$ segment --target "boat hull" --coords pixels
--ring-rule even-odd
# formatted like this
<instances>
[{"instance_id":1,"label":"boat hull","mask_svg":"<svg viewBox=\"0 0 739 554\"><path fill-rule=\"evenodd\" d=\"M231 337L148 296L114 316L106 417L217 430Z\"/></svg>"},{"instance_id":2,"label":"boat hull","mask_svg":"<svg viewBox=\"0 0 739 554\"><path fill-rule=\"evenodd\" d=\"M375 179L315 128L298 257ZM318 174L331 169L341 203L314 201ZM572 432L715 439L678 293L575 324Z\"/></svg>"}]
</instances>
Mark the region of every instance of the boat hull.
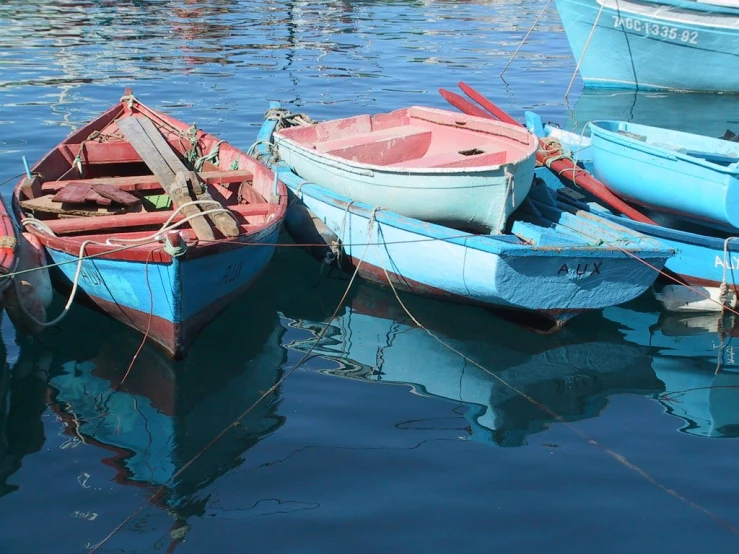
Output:
<instances>
[{"instance_id":1,"label":"boat hull","mask_svg":"<svg viewBox=\"0 0 739 554\"><path fill-rule=\"evenodd\" d=\"M739 92L739 73L735 70L739 65L739 10L707 5L697 9L690 9L692 2L640 2L629 0L554 0L571 48L586 87L634 88L638 89L725 92Z\"/></svg>"},{"instance_id":2,"label":"boat hull","mask_svg":"<svg viewBox=\"0 0 739 554\"><path fill-rule=\"evenodd\" d=\"M684 284L675 284L674 279L668 279L670 283L662 288L656 296L666 309L673 311L722 311L724 303L736 305L737 293L739 289L739 241L709 236L636 222L624 217L602 214L622 225L656 239L675 251L675 255L666 261L665 269Z\"/></svg>"},{"instance_id":3,"label":"boat hull","mask_svg":"<svg viewBox=\"0 0 739 554\"><path fill-rule=\"evenodd\" d=\"M568 252L566 248L553 248L538 255L519 255L498 251L493 238L482 235L466 235L453 229L439 227L419 221L413 222L387 212L375 212L371 207L356 203L350 206L342 199L313 185L304 185L299 192L299 199L338 236L350 264L365 280L384 285L390 280L394 287L408 292L459 302L473 303L490 307L536 312L560 326L581 312L626 302L642 294L655 280L655 270L617 251L612 251L604 258L603 253L594 249L590 251ZM280 177L290 187L289 178L280 172ZM664 257L653 261L660 266L664 263ZM531 291L544 291L536 295Z\"/></svg>"},{"instance_id":4,"label":"boat hull","mask_svg":"<svg viewBox=\"0 0 739 554\"><path fill-rule=\"evenodd\" d=\"M739 227L739 144L733 142L687 133L617 121L591 121L591 148L594 175L619 196L640 205L679 215L683 218L733 230ZM708 161L704 156L719 156L728 162L726 166ZM701 154L702 158L688 153Z\"/></svg>"},{"instance_id":5,"label":"boat hull","mask_svg":"<svg viewBox=\"0 0 739 554\"><path fill-rule=\"evenodd\" d=\"M135 261L100 257L83 259L78 280L79 290L88 302L117 320L143 333L162 347L175 359L182 358L200 331L235 299L245 293L267 266L273 255L278 238L280 225L276 223L249 241L214 250L213 254L190 257L186 254L163 261ZM53 263L58 264L56 284L63 290L69 290L75 278L78 256L46 244L46 250Z\"/></svg>"},{"instance_id":6,"label":"boat hull","mask_svg":"<svg viewBox=\"0 0 739 554\"><path fill-rule=\"evenodd\" d=\"M343 196L400 213L409 217L448 226L493 233L501 232L509 216L526 198L533 180L535 164L536 141L529 133L505 124L454 113L458 122L442 110L414 108L383 115L400 119L408 113L435 120L429 124L435 137L428 151L441 149L433 144L456 145L462 151L473 151L474 141L497 135L516 146L509 146L514 159L494 165L461 167L458 159L448 166L423 166L432 163L431 158L419 158L416 166L407 161L402 168L361 162L324 152L314 145L276 134L274 139L281 159L306 181L316 183ZM448 163L450 157L466 158L456 152L445 152L437 155ZM380 144L367 143L367 150L381 149ZM466 135L445 135L454 131L471 133L472 138ZM332 127L339 127L343 121L330 122ZM470 144L455 142L464 139ZM396 145L395 149L402 150L402 145ZM382 158L377 152L373 158Z\"/></svg>"}]
</instances>

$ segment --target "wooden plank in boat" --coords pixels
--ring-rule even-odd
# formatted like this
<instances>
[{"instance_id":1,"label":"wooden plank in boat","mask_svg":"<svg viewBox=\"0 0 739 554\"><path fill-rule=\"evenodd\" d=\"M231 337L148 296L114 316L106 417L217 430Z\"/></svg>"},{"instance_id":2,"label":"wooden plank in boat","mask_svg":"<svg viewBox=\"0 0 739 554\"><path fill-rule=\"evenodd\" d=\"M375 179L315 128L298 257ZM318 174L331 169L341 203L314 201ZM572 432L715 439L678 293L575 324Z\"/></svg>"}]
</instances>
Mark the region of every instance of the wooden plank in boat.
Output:
<instances>
[{"instance_id":1,"label":"wooden plank in boat","mask_svg":"<svg viewBox=\"0 0 739 554\"><path fill-rule=\"evenodd\" d=\"M85 208L71 204L53 201L51 195L47 195L27 200L22 200L19 202L21 207L25 211L55 214L64 215L83 216L87 217L94 216L108 216L116 214L121 214L126 212L126 208L117 206L115 207L95 207Z\"/></svg>"},{"instance_id":2,"label":"wooden plank in boat","mask_svg":"<svg viewBox=\"0 0 739 554\"><path fill-rule=\"evenodd\" d=\"M102 184L91 185L93 191L104 198L128 207L135 205L140 202L139 198L127 192L121 190L114 186Z\"/></svg>"},{"instance_id":3,"label":"wooden plank in boat","mask_svg":"<svg viewBox=\"0 0 739 554\"><path fill-rule=\"evenodd\" d=\"M187 181L188 170L150 120L142 117L131 117L118 120L117 125L139 154L170 196L175 204L181 206L194 199L190 196ZM200 240L214 240L215 236L209 222L203 217L195 217L190 221L190 225ZM194 205L182 208L182 213L186 216L195 216L203 212L199 207Z\"/></svg>"},{"instance_id":4,"label":"wooden plank in boat","mask_svg":"<svg viewBox=\"0 0 739 554\"><path fill-rule=\"evenodd\" d=\"M89 179L85 179L85 182L92 185L103 184L115 186L124 191L151 190L161 189L163 187L155 175L145 175L143 176L119 177L106 177ZM214 184L219 183L226 184L239 183L253 179L253 175L250 171L244 170L230 170L228 171L206 171L198 173L199 177L208 184ZM77 180L61 180L59 181L47 181L41 185L41 190L45 192L54 192L63 188L68 184Z\"/></svg>"},{"instance_id":5,"label":"wooden plank in boat","mask_svg":"<svg viewBox=\"0 0 739 554\"><path fill-rule=\"evenodd\" d=\"M58 235L93 231L102 232L117 229L163 225L174 212L173 210L162 210L154 212L127 213L120 215L112 215L103 219L92 220L88 218L82 218L51 220L44 222ZM263 216L268 214L272 208L269 203L231 206L231 209L243 217L258 216ZM181 221L185 215L178 215L173 221Z\"/></svg>"},{"instance_id":6,"label":"wooden plank in boat","mask_svg":"<svg viewBox=\"0 0 739 554\"><path fill-rule=\"evenodd\" d=\"M141 117L128 117L117 122L118 126L160 182L175 204L181 206L195 199L204 200L213 200L208 193L205 186L201 187L197 173L189 171L151 121ZM238 224L230 213L223 212L203 217L194 217L189 223L200 240L214 240L214 234L208 220L225 236L231 237L239 235ZM194 205L182 209L185 216L194 216L212 208Z\"/></svg>"},{"instance_id":7,"label":"wooden plank in boat","mask_svg":"<svg viewBox=\"0 0 739 554\"><path fill-rule=\"evenodd\" d=\"M143 117L127 117L116 122L119 128L153 173L166 189L175 179L176 173L189 171L151 121Z\"/></svg>"}]
</instances>

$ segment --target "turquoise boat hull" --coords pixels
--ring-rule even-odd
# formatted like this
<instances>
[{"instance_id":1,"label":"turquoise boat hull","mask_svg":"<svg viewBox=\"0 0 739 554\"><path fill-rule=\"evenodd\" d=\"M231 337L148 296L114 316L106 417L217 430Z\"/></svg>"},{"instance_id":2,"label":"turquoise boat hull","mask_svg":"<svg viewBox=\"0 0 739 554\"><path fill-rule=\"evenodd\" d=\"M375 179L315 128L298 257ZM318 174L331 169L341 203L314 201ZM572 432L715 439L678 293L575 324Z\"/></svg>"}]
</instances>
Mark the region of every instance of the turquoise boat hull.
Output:
<instances>
[{"instance_id":1,"label":"turquoise boat hull","mask_svg":"<svg viewBox=\"0 0 739 554\"><path fill-rule=\"evenodd\" d=\"M664 90L727 92L739 92L739 7L683 0L640 1L632 0L554 0L585 86Z\"/></svg>"},{"instance_id":2,"label":"turquoise boat hull","mask_svg":"<svg viewBox=\"0 0 739 554\"><path fill-rule=\"evenodd\" d=\"M619 196L642 206L670 213L705 224L732 229L739 228L739 143L689 133L618 121L596 121L590 123L592 160L595 176Z\"/></svg>"}]
</instances>

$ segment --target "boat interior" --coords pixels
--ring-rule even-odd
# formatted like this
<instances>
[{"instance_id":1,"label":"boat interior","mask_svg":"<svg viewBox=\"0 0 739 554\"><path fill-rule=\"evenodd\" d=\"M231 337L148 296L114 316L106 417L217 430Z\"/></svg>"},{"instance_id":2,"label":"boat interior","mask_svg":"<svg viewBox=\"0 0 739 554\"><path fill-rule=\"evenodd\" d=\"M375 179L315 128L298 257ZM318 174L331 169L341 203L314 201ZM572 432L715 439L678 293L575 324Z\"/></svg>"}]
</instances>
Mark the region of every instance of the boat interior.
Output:
<instances>
[{"instance_id":1,"label":"boat interior","mask_svg":"<svg viewBox=\"0 0 739 554\"><path fill-rule=\"evenodd\" d=\"M118 238L135 238L149 235L162 227L194 216L178 228L185 241L205 241L237 236L255 229L274 219L279 207L274 176L270 170L232 147L201 131L193 136L156 113L124 113L122 109L110 112L73 135L54 149L35 167L31 179L25 176L19 188L17 202L25 216L40 220L57 236L82 236L86 239L108 239L113 232ZM196 214L224 208L228 210L201 216ZM193 157L203 158L195 172ZM177 210L189 201L195 204Z\"/></svg>"},{"instance_id":2,"label":"boat interior","mask_svg":"<svg viewBox=\"0 0 739 554\"><path fill-rule=\"evenodd\" d=\"M413 107L384 114L355 116L351 118L320 123L316 125L293 127L279 131L276 135L284 137L323 154L365 164L401 169L481 168L516 162L531 154L536 139L524 129L519 129L494 121L433 109Z\"/></svg>"}]
</instances>

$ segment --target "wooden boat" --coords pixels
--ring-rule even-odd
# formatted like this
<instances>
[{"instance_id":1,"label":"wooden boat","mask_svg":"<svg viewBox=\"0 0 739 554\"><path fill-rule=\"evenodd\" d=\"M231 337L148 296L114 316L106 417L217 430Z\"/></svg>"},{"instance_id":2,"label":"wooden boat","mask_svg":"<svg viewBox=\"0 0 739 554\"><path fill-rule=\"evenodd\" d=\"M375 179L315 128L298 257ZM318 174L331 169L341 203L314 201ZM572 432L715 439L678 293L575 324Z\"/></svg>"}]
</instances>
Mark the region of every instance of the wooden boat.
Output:
<instances>
[{"instance_id":1,"label":"wooden boat","mask_svg":"<svg viewBox=\"0 0 739 554\"><path fill-rule=\"evenodd\" d=\"M528 131L505 124L443 110L420 107L411 107L384 114L360 116L279 130L274 139L282 159L305 180L318 183L339 195L372 205L383 207L409 217L476 231L500 233L508 217L522 202L530 189L535 164L536 140Z\"/></svg>"},{"instance_id":2,"label":"wooden boat","mask_svg":"<svg viewBox=\"0 0 739 554\"><path fill-rule=\"evenodd\" d=\"M731 239L732 233L697 225L678 218L649 214L656 219L655 224L636 222L616 212L612 213L583 191L576 191L564 186L561 177L542 167L536 172L552 188L558 190L560 198L643 234L654 238L675 251L675 255L667 260L665 268L679 283L670 278L662 279L669 283L661 288L656 296L668 310L685 311L720 311L724 305L736 305L739 298L739 277L736 273L739 268L739 242ZM593 161L589 156L595 152L589 138L549 125L542 125L541 119L533 113L526 113L529 129L541 136L556 138L570 155L578 160L585 170L593 170ZM699 194L694 201L697 206L701 205ZM633 162L629 162L629 169L634 167ZM634 180L639 178L635 171Z\"/></svg>"},{"instance_id":3,"label":"wooden boat","mask_svg":"<svg viewBox=\"0 0 739 554\"><path fill-rule=\"evenodd\" d=\"M705 136L619 121L595 121L588 124L591 134L591 151L594 173L615 194L636 204L673 214L705 224L733 229L739 228L739 143Z\"/></svg>"},{"instance_id":4,"label":"wooden boat","mask_svg":"<svg viewBox=\"0 0 739 554\"><path fill-rule=\"evenodd\" d=\"M19 220L40 243L57 266L57 285L81 290L85 298L116 319L146 334L176 358L182 356L199 331L236 297L246 291L270 261L286 209L286 190L267 167L213 136L142 105L128 90L122 101L63 141L34 166L32 178L23 177L14 190L13 207Z\"/></svg>"},{"instance_id":5,"label":"wooden boat","mask_svg":"<svg viewBox=\"0 0 739 554\"><path fill-rule=\"evenodd\" d=\"M338 257L357 269L360 276L377 283L387 284L388 280L398 289L455 301L476 303L491 307L519 310L541 314L559 326L580 312L625 302L642 294L652 283L671 252L658 243L580 210L569 210L551 202L543 185L531 189L541 200L527 199L515 214L507 233L499 235L476 234L411 218L346 197L298 176L284 160L275 160L270 147L276 120L266 119L258 139L260 157L270 165L295 196L295 205L313 215L301 219L307 223L303 229L286 226L299 242L306 242L302 236L322 236L339 245Z\"/></svg>"},{"instance_id":6,"label":"wooden boat","mask_svg":"<svg viewBox=\"0 0 739 554\"><path fill-rule=\"evenodd\" d=\"M728 92L739 92L739 75L737 71L739 47L739 5L729 0L554 0L581 76L586 87L608 87L665 90Z\"/></svg>"}]
</instances>

